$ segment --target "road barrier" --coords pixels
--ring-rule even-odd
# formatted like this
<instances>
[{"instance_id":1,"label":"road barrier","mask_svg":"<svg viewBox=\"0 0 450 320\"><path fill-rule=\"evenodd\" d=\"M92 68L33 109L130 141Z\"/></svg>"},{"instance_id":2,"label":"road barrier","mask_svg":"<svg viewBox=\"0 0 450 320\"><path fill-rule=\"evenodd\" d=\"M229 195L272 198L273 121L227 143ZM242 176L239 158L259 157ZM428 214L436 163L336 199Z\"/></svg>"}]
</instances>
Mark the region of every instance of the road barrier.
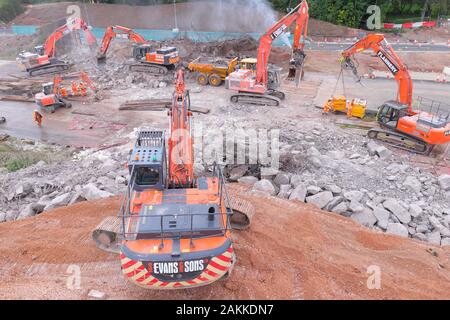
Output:
<instances>
[{"instance_id":1,"label":"road barrier","mask_svg":"<svg viewBox=\"0 0 450 320\"><path fill-rule=\"evenodd\" d=\"M384 23L383 26L384 29L411 29L423 27L436 27L437 24L436 21L424 21L420 22L415 22L399 24L389 23Z\"/></svg>"}]
</instances>

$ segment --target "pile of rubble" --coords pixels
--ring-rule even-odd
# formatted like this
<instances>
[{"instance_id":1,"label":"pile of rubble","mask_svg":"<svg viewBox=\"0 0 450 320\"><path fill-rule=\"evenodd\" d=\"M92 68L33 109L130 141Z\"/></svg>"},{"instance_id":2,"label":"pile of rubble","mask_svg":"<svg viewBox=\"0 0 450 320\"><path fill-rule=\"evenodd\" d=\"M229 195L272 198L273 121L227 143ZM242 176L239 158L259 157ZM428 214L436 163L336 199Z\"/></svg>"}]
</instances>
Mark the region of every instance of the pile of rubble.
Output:
<instances>
[{"instance_id":1,"label":"pile of rubble","mask_svg":"<svg viewBox=\"0 0 450 320\"><path fill-rule=\"evenodd\" d=\"M427 171L410 165L408 154L393 154L390 150L369 140L364 136L341 130L337 132L316 121L303 121L300 129L294 121L273 124L274 128L282 126L280 141L281 170L276 174L262 173L260 165L235 165L225 169L228 180L252 185L254 191L282 198L310 203L322 209L351 218L365 226L389 233L444 245L450 244L450 175L434 176ZM72 161L64 161L48 165L42 162L21 171L0 175L2 212L0 222L26 218L47 210L81 201L107 197L120 194L125 190L129 176L123 165L128 156L128 145L100 151L89 150L74 154ZM237 123L241 126L248 123L234 120L225 120L209 114L208 123L224 129ZM195 170L198 175L208 167L202 161L202 151L197 149ZM213 139L205 139L204 151L211 144L218 143Z\"/></svg>"},{"instance_id":2,"label":"pile of rubble","mask_svg":"<svg viewBox=\"0 0 450 320\"><path fill-rule=\"evenodd\" d=\"M2 185L0 196L1 209L0 214L0 222L23 219L51 209L76 203L81 201L98 199L120 194L124 192L127 184L128 170L124 168L123 163L126 158L128 150L126 146L100 151L86 150L75 154L70 161L61 161L51 164L41 161L34 165L16 172L0 174L0 185Z\"/></svg>"},{"instance_id":3,"label":"pile of rubble","mask_svg":"<svg viewBox=\"0 0 450 320\"><path fill-rule=\"evenodd\" d=\"M285 142L281 145L281 154L282 168L290 170L289 172L280 172L274 176L263 177L259 180L253 176L242 176L236 180L242 183L252 184L255 191L261 191L273 196L311 203L322 209L348 217L368 227L389 233L444 245L450 245L450 175L446 174L436 177L424 170L410 165L407 156L393 156L390 150L362 136L331 133L316 123L313 129L298 130L294 131L284 130L292 144ZM246 170L239 170L245 174Z\"/></svg>"},{"instance_id":4,"label":"pile of rubble","mask_svg":"<svg viewBox=\"0 0 450 320\"><path fill-rule=\"evenodd\" d=\"M107 59L99 65L96 61L95 57L85 58L90 55L84 50L73 50L62 58L75 64L80 71L86 71L95 82L99 89L105 90L112 89L123 89L152 88L165 87L173 81L173 74L159 75L153 75L142 72L129 72L129 64L136 63L132 57L132 44L128 42L113 42L107 54ZM251 37L244 37L237 39L212 42L194 42L188 39L180 39L158 42L150 40L150 44L157 48L161 46L173 46L177 48L181 59L181 63L184 67L191 61L199 57L229 57L254 55L258 45L257 41Z\"/></svg>"}]
</instances>

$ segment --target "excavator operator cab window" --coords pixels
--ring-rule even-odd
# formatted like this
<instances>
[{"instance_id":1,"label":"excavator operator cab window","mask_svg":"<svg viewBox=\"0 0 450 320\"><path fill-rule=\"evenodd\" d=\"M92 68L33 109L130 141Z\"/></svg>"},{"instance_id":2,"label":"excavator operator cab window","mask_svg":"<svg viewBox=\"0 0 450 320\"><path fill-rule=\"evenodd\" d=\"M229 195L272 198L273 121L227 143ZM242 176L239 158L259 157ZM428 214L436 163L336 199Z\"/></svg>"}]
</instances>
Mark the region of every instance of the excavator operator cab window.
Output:
<instances>
[{"instance_id":1,"label":"excavator operator cab window","mask_svg":"<svg viewBox=\"0 0 450 320\"><path fill-rule=\"evenodd\" d=\"M42 55L40 56L44 55L45 49L44 51L44 46L40 45L41 46L37 46L34 48L36 53L39 55Z\"/></svg>"},{"instance_id":2,"label":"excavator operator cab window","mask_svg":"<svg viewBox=\"0 0 450 320\"><path fill-rule=\"evenodd\" d=\"M136 182L138 185L145 186L150 186L158 184L160 181L160 171L158 167L140 167L137 169L136 178Z\"/></svg>"},{"instance_id":3,"label":"excavator operator cab window","mask_svg":"<svg viewBox=\"0 0 450 320\"><path fill-rule=\"evenodd\" d=\"M54 84L52 83L45 83L47 84L43 84L43 93L46 95L52 94L53 92Z\"/></svg>"},{"instance_id":4,"label":"excavator operator cab window","mask_svg":"<svg viewBox=\"0 0 450 320\"><path fill-rule=\"evenodd\" d=\"M396 128L397 126L398 120L402 117L406 115L404 110L401 107L397 106L393 106L389 104L384 104L380 109L378 116L380 122L385 125L392 128Z\"/></svg>"},{"instance_id":5,"label":"excavator operator cab window","mask_svg":"<svg viewBox=\"0 0 450 320\"><path fill-rule=\"evenodd\" d=\"M144 58L146 55L146 54L151 52L151 47L147 45L142 45L134 47L133 52L133 56L136 60L140 60Z\"/></svg>"}]
</instances>

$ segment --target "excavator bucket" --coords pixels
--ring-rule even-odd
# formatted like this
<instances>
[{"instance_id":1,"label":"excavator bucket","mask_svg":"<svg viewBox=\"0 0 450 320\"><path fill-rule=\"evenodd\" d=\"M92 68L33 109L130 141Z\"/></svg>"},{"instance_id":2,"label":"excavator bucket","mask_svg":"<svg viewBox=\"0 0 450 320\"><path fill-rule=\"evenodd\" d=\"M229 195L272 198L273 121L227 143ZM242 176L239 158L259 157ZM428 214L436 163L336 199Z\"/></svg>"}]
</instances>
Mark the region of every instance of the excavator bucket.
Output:
<instances>
[{"instance_id":1,"label":"excavator bucket","mask_svg":"<svg viewBox=\"0 0 450 320\"><path fill-rule=\"evenodd\" d=\"M355 78L357 82L361 82L361 78L358 73L357 66L354 61L350 58L346 58L341 60L341 65L342 69L349 70L351 71Z\"/></svg>"},{"instance_id":2,"label":"excavator bucket","mask_svg":"<svg viewBox=\"0 0 450 320\"><path fill-rule=\"evenodd\" d=\"M98 62L100 62L101 63L105 61L106 59L106 54L99 53L96 55L97 61Z\"/></svg>"},{"instance_id":3,"label":"excavator bucket","mask_svg":"<svg viewBox=\"0 0 450 320\"><path fill-rule=\"evenodd\" d=\"M302 80L304 76L303 68L306 57L306 55L302 50L298 49L293 51L292 56L292 57L289 63L290 65L287 80L294 81L295 81L296 86L298 86L300 82L300 80Z\"/></svg>"}]
</instances>

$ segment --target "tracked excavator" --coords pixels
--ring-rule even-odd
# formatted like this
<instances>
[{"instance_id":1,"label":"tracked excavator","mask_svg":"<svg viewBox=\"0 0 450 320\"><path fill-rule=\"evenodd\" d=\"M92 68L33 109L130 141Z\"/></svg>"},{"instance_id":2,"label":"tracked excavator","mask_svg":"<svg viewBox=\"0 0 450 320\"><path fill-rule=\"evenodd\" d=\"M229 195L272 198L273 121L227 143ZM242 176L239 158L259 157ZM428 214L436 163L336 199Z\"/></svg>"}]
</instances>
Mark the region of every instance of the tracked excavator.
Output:
<instances>
[{"instance_id":1,"label":"tracked excavator","mask_svg":"<svg viewBox=\"0 0 450 320\"><path fill-rule=\"evenodd\" d=\"M180 60L177 49L174 47L164 47L154 50L147 41L140 35L131 29L123 26L115 25L117 26L110 26L106 29L97 57L99 62L104 61L112 39L119 37L124 37L131 41L136 45L133 48L133 58L137 61L129 66L130 71L144 72L158 74L167 74L169 70L174 70L176 65Z\"/></svg>"},{"instance_id":2,"label":"tracked excavator","mask_svg":"<svg viewBox=\"0 0 450 320\"><path fill-rule=\"evenodd\" d=\"M450 129L449 114L442 114L441 103L432 101L431 105L430 112L418 111L413 110L413 85L411 77L406 66L395 52L390 44L388 43L383 34L370 34L342 52L341 62L344 69L351 70L358 80L360 81L357 70L357 64L352 58L354 54L370 49L379 57L393 75L398 84L398 89L397 100L389 101L380 106L377 115L377 120L382 129L371 129L368 133L369 138L376 139L394 147L410 151L421 154L429 154L435 145L442 145L450 142ZM436 114L430 113L434 111Z\"/></svg>"},{"instance_id":3,"label":"tracked excavator","mask_svg":"<svg viewBox=\"0 0 450 320\"><path fill-rule=\"evenodd\" d=\"M183 70L176 72L175 90L170 111L170 132L166 150L165 132L161 130L144 130L140 131L128 162L130 180L118 217L108 217L92 232L96 244L103 250L118 252L120 256L122 271L126 278L134 284L149 289L180 289L208 285L229 275L236 260L231 237L232 228L248 228L253 211L250 204L241 199L229 197L223 175L219 167L215 165L211 176L195 177L193 167L194 158L193 149L193 139L191 135L191 117L189 92L185 87Z\"/></svg>"},{"instance_id":4,"label":"tracked excavator","mask_svg":"<svg viewBox=\"0 0 450 320\"><path fill-rule=\"evenodd\" d=\"M277 90L280 85L280 70L273 67L268 67L268 61L273 41L281 35L295 22L296 26L294 36L294 42L288 78L295 79L297 84L302 75L306 55L303 50L307 32L307 25L309 17L307 1L304 0L295 8L273 26L260 38L256 66L256 74L253 70L243 69L239 69L231 73L226 79L226 88L238 92L230 97L231 102L236 103L245 103L263 105L278 106L285 97L284 93ZM303 34L303 42L300 41Z\"/></svg>"},{"instance_id":5,"label":"tracked excavator","mask_svg":"<svg viewBox=\"0 0 450 320\"><path fill-rule=\"evenodd\" d=\"M89 87L92 91L92 92L96 93L97 89L91 80L85 72L77 72L71 74L63 75L59 75L55 76L53 82L45 83L43 85L43 90L35 95L35 100L36 104L41 111L53 113L60 107L71 108L72 104L65 99L69 96L74 96L83 94L82 90L78 90L79 86L76 87L76 92L74 92L74 89L69 90L65 87L62 86L62 81L65 80L78 79L78 78L82 81L83 85Z\"/></svg>"},{"instance_id":6,"label":"tracked excavator","mask_svg":"<svg viewBox=\"0 0 450 320\"><path fill-rule=\"evenodd\" d=\"M91 32L87 24L82 19L77 18L56 29L46 40L44 44L34 48L34 52L28 52L24 51L20 53L16 59L22 69L28 72L30 76L41 75L50 73L61 72L69 69L70 65L66 62L56 58L56 43L64 36L76 30L81 30L84 32L87 42L90 47L96 46L96 41L95 37Z\"/></svg>"}]
</instances>

